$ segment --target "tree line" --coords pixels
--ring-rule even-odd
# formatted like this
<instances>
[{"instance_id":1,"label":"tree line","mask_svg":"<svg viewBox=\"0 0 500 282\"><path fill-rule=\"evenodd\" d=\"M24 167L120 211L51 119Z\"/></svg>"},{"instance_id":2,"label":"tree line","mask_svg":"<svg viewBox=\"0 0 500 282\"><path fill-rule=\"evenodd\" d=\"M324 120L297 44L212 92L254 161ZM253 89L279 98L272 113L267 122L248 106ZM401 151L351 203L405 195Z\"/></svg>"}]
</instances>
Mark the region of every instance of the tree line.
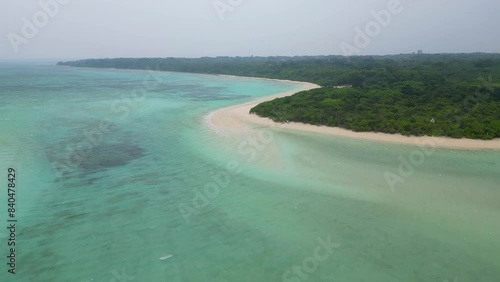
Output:
<instances>
[{"instance_id":1,"label":"tree line","mask_svg":"<svg viewBox=\"0 0 500 282\"><path fill-rule=\"evenodd\" d=\"M310 82L320 84L322 88L301 92L289 97L282 98L260 104L252 109L251 112L281 122L292 121L318 125L335 126L357 131L369 131L419 136L424 135L459 138L486 139L500 138L500 54L475 53L473 54L448 54L426 55L406 54L387 56L357 56L353 57L333 56L277 57L245 57L187 58L141 58L95 59L57 63L61 65L81 67L132 69L148 69L166 71L233 75L282 79ZM340 85L350 85L353 87L340 89L333 87Z\"/></svg>"}]
</instances>

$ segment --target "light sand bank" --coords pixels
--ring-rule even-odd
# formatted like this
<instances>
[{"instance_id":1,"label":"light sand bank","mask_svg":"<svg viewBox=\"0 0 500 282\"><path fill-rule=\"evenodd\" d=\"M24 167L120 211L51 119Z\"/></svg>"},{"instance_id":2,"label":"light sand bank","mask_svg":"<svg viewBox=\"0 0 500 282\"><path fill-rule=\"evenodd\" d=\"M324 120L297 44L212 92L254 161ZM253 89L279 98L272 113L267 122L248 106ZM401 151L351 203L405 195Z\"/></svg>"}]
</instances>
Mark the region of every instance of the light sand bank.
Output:
<instances>
[{"instance_id":1,"label":"light sand bank","mask_svg":"<svg viewBox=\"0 0 500 282\"><path fill-rule=\"evenodd\" d=\"M250 126L255 125L307 132L327 134L337 136L382 142L412 145L422 145L439 148L478 150L500 150L500 139L490 140L456 139L444 137L410 137L397 134L392 134L369 132L356 132L336 127L317 126L294 122L286 123L277 123L268 118L264 118L249 113L252 108L260 103L278 98L292 95L300 91L313 89L321 87L315 84L282 80L273 80L276 81L284 81L299 84L302 88L292 92L288 92L243 104L219 110L209 114L205 119L208 125L214 130L219 133L242 132L249 130ZM262 80L272 80L270 79L252 78Z\"/></svg>"}]
</instances>

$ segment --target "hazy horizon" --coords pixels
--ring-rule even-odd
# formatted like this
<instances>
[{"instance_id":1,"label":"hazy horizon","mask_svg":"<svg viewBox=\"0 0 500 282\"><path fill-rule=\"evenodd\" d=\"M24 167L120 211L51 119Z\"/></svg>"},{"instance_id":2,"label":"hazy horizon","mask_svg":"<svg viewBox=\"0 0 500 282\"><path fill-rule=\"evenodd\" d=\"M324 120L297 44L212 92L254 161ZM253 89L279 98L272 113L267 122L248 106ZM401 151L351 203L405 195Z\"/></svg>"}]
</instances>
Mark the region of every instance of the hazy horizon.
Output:
<instances>
[{"instance_id":1,"label":"hazy horizon","mask_svg":"<svg viewBox=\"0 0 500 282\"><path fill-rule=\"evenodd\" d=\"M42 0L29 3L9 0L0 12L1 26L0 60L71 60L91 58L146 57L184 57L189 58L227 56L298 56L337 55L376 55L407 54L421 50L425 53L500 53L500 31L492 28L496 26L496 15L500 10L500 3L495 1L441 1L437 3L431 1L391 0L359 1L355 3L344 1L317 0L313 3L302 0L277 0L272 2L260 0L225 0L187 1L182 2L150 0L139 3L129 0L88 1L84 3L70 0ZM354 44L360 30L366 37L361 46ZM345 45L356 48L355 53L346 52Z\"/></svg>"}]
</instances>

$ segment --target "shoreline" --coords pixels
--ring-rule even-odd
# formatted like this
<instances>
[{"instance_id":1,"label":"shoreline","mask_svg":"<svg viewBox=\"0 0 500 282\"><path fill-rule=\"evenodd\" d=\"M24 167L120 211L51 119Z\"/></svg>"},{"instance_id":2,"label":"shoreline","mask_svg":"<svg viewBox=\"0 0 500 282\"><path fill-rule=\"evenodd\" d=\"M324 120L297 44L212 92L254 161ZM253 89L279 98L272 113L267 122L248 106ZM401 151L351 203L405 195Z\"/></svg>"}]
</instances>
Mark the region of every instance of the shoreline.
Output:
<instances>
[{"instance_id":1,"label":"shoreline","mask_svg":"<svg viewBox=\"0 0 500 282\"><path fill-rule=\"evenodd\" d=\"M500 150L500 138L490 140L468 139L464 138L460 139L456 139L448 137L414 136L406 136L399 134L394 134L375 132L357 132L337 127L320 126L294 122L286 123L277 123L268 118L260 117L254 114L249 113L250 109L261 103L275 99L294 95L299 92L322 87L313 83L288 80L220 74L198 73L167 71L161 71L173 73L202 75L222 77L248 79L264 81L284 82L301 85L300 89L275 95L213 111L203 117L206 124L209 128L217 133L222 133L225 131L239 131L240 133L249 125L257 125L302 132L317 133L340 137L377 142L428 147L448 149L471 150ZM62 65L65 67L80 68L88 69L90 67L75 67ZM142 70L140 69L119 69L113 68L116 70ZM100 69L114 69L112 68L97 68Z\"/></svg>"},{"instance_id":2,"label":"shoreline","mask_svg":"<svg viewBox=\"0 0 500 282\"><path fill-rule=\"evenodd\" d=\"M320 86L312 83L285 80L251 77L247 77L227 75L217 75L219 76L237 78L246 78L258 80L286 82L298 84L302 87L298 90L282 93L242 104L220 109L212 112L205 116L204 119L208 126L214 131L219 134L230 131L241 132L247 130L250 125L257 125L302 132L326 134L333 136L350 138L378 142L408 145L450 149L473 150L500 150L500 139L486 140L468 139L464 138L460 139L456 139L448 137L414 136L406 136L399 134L393 134L374 132L357 132L337 127L320 126L294 122L284 123L275 122L268 118L260 117L254 114L250 114L250 109L261 103L275 99L290 96L302 91L320 88Z\"/></svg>"}]
</instances>

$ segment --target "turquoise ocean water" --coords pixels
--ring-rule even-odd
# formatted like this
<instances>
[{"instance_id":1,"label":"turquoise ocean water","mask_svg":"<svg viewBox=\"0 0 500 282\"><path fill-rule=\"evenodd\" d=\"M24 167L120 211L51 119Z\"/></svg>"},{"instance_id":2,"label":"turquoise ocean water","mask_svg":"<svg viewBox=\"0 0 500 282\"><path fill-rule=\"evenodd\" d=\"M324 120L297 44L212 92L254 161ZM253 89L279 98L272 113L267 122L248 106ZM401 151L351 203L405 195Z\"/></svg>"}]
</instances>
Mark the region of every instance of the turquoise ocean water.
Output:
<instances>
[{"instance_id":1,"label":"turquoise ocean water","mask_svg":"<svg viewBox=\"0 0 500 282\"><path fill-rule=\"evenodd\" d=\"M0 281L385 281L454 281L500 281L500 152L436 149L425 154L416 146L396 145L257 127L241 135L220 135L207 126L204 116L217 109L296 89L297 85L289 83L203 75L124 70L82 69L32 63L19 64L3 63L0 68L0 181L4 188L0 189L0 242ZM10 166L16 170L16 275L8 274L7 170ZM411 158L419 157L393 187L385 179L388 172L399 175L398 166Z\"/></svg>"}]
</instances>

